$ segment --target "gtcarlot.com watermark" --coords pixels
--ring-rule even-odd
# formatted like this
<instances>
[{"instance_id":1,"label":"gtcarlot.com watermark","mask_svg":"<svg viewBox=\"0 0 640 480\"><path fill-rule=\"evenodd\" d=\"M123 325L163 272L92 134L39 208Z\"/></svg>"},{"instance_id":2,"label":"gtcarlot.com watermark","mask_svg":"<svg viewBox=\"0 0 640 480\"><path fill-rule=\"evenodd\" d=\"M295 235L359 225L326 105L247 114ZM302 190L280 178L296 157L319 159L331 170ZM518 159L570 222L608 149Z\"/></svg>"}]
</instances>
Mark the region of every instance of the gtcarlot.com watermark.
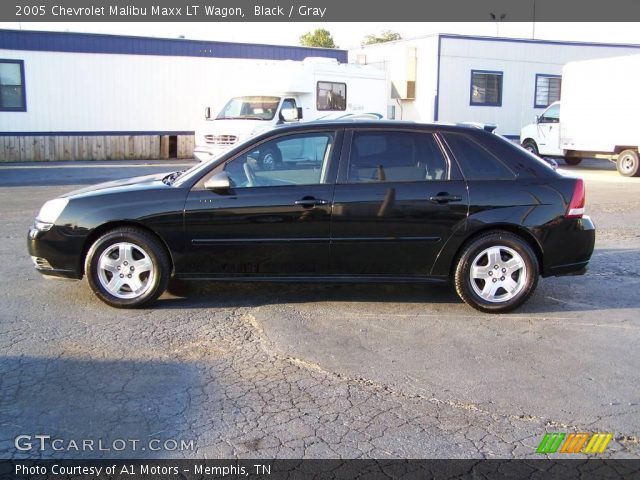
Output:
<instances>
[{"instance_id":1,"label":"gtcarlot.com watermark","mask_svg":"<svg viewBox=\"0 0 640 480\"><path fill-rule=\"evenodd\" d=\"M46 451L67 452L79 452L96 451L100 452L143 451L195 451L195 440L160 439L154 438L145 440L116 438L117 439L66 439L53 437L49 435L20 435L14 438L14 447L21 452L42 452Z\"/></svg>"}]
</instances>

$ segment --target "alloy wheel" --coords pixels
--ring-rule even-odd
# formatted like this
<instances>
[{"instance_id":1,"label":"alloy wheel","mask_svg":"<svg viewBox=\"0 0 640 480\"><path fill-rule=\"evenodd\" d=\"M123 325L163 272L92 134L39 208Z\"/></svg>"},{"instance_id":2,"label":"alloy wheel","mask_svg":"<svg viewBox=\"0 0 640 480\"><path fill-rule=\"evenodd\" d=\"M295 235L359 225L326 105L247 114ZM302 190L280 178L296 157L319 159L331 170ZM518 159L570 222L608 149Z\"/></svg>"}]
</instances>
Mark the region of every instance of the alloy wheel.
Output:
<instances>
[{"instance_id":1,"label":"alloy wheel","mask_svg":"<svg viewBox=\"0 0 640 480\"><path fill-rule=\"evenodd\" d=\"M148 253L138 245L128 242L120 242L109 246L100 256L98 262L98 278L103 288L116 297L122 299L131 299L139 297L145 294L153 284L155 272L154 265Z\"/></svg>"},{"instance_id":2,"label":"alloy wheel","mask_svg":"<svg viewBox=\"0 0 640 480\"><path fill-rule=\"evenodd\" d=\"M487 302L498 303L509 301L520 293L527 283L527 270L525 262L521 255L513 249L505 246L492 246L480 252L473 260L469 273L472 287L475 293Z\"/></svg>"}]
</instances>

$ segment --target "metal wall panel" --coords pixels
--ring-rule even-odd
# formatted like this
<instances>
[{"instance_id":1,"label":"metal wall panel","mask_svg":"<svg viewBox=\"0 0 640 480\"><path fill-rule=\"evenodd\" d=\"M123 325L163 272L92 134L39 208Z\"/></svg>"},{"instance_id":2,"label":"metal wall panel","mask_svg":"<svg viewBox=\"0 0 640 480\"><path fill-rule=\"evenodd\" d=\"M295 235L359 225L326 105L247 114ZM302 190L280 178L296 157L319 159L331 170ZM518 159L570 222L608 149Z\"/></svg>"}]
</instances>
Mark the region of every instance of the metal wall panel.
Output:
<instances>
[{"instance_id":1,"label":"metal wall panel","mask_svg":"<svg viewBox=\"0 0 640 480\"><path fill-rule=\"evenodd\" d=\"M497 133L509 136L518 136L522 126L535 121L535 115L543 113L544 108L535 108L535 84L536 74L561 75L563 66L569 61L627 55L640 53L640 46L579 43L575 42L548 42L542 41L474 38L461 36L443 36L441 42L439 108L439 120L447 122L477 122L498 124ZM469 101L471 76L471 70L499 71L503 73L502 106L471 106Z\"/></svg>"}]
</instances>

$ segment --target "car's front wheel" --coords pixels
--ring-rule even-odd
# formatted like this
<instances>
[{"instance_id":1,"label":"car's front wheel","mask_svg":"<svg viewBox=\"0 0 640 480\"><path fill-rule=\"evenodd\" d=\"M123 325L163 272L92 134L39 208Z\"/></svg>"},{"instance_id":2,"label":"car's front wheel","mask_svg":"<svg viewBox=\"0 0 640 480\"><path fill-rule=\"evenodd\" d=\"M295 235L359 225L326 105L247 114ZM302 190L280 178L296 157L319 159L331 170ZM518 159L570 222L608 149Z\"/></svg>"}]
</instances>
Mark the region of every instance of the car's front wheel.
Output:
<instances>
[{"instance_id":1,"label":"car's front wheel","mask_svg":"<svg viewBox=\"0 0 640 480\"><path fill-rule=\"evenodd\" d=\"M535 155L539 155L538 147L537 146L536 142L530 139L526 139L522 144L522 147L529 151L530 152Z\"/></svg>"},{"instance_id":2,"label":"car's front wheel","mask_svg":"<svg viewBox=\"0 0 640 480\"><path fill-rule=\"evenodd\" d=\"M282 163L282 156L279 150L271 148L264 151L260 156L259 166L263 170L273 170L279 167Z\"/></svg>"},{"instance_id":3,"label":"car's front wheel","mask_svg":"<svg viewBox=\"0 0 640 480\"><path fill-rule=\"evenodd\" d=\"M455 272L455 287L458 294L463 301L478 310L491 313L500 313L510 311L522 305L530 296L536 288L539 274L539 268L536 256L529 244L520 237L511 233L494 231L481 235L464 247L459 257Z\"/></svg>"},{"instance_id":4,"label":"car's front wheel","mask_svg":"<svg viewBox=\"0 0 640 480\"><path fill-rule=\"evenodd\" d=\"M565 163L568 165L574 166L579 164L582 162L582 158L578 157L569 156L565 156L564 159Z\"/></svg>"},{"instance_id":5,"label":"car's front wheel","mask_svg":"<svg viewBox=\"0 0 640 480\"><path fill-rule=\"evenodd\" d=\"M142 306L158 298L167 287L170 273L170 266L167 253L158 240L148 232L137 228L125 227L109 231L96 240L91 246L87 255L85 269L91 289L104 303L117 308L133 308Z\"/></svg>"}]
</instances>

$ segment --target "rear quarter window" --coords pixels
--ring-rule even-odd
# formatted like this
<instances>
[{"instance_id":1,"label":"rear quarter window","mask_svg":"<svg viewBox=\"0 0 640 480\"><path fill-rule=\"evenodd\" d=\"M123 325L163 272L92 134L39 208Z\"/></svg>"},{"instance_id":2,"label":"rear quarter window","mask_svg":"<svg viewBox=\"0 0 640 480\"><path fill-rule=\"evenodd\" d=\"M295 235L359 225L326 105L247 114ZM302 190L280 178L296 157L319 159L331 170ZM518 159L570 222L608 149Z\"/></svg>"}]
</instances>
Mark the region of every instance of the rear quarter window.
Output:
<instances>
[{"instance_id":1,"label":"rear quarter window","mask_svg":"<svg viewBox=\"0 0 640 480\"><path fill-rule=\"evenodd\" d=\"M482 137L483 144L506 164L509 168L517 173L519 178L538 178L555 177L558 175L550 163L524 149L518 144L498 135L492 134L488 134Z\"/></svg>"},{"instance_id":2,"label":"rear quarter window","mask_svg":"<svg viewBox=\"0 0 640 480\"><path fill-rule=\"evenodd\" d=\"M503 162L499 158L469 135L456 133L442 133L445 139L460 167L466 180L508 180L516 178L516 174Z\"/></svg>"}]
</instances>

